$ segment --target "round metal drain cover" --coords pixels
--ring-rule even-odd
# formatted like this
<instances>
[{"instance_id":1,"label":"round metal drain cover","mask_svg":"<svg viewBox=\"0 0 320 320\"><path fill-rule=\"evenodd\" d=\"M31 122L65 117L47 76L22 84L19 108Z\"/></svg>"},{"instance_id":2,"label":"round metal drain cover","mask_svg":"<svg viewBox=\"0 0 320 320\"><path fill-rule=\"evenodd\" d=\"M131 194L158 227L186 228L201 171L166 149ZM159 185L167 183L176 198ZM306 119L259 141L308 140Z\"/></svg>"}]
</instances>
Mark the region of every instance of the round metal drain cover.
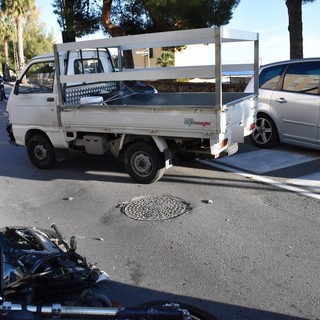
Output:
<instances>
[{"instance_id":1,"label":"round metal drain cover","mask_svg":"<svg viewBox=\"0 0 320 320\"><path fill-rule=\"evenodd\" d=\"M155 195L149 196L144 196L131 199L130 201L121 205L121 210L129 217L136 220L146 220L150 221L161 220L165 220L176 217L190 211L191 209L190 203L188 203L182 199L175 197L167 195L163 195L159 196Z\"/></svg>"}]
</instances>

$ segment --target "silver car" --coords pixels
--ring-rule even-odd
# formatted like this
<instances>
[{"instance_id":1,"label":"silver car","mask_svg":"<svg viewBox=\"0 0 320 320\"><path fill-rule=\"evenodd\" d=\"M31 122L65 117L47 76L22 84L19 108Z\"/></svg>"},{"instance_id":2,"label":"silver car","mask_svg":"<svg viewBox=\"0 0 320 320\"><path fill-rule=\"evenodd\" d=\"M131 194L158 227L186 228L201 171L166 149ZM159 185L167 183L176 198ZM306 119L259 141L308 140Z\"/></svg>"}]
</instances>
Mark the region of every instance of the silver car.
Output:
<instances>
[{"instance_id":1,"label":"silver car","mask_svg":"<svg viewBox=\"0 0 320 320\"><path fill-rule=\"evenodd\" d=\"M319 89L320 73L320 58L303 59L286 61L266 65L260 68L259 81L259 103L257 116L256 127L251 137L251 139L254 145L261 148L271 148L281 142L316 149L320 149L320 93ZM245 91L248 92L253 92L253 78L249 83Z\"/></svg>"}]
</instances>

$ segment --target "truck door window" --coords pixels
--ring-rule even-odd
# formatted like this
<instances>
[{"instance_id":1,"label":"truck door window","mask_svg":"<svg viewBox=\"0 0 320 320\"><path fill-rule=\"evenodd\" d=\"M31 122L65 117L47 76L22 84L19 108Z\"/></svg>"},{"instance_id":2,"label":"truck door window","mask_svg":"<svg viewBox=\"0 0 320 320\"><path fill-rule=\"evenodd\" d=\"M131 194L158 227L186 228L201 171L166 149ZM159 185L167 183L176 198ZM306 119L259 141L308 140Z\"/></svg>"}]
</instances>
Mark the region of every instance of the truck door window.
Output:
<instances>
[{"instance_id":1,"label":"truck door window","mask_svg":"<svg viewBox=\"0 0 320 320\"><path fill-rule=\"evenodd\" d=\"M43 63L35 63L30 66L25 73L21 80L19 87L19 93L53 93L54 71L54 62L45 62Z\"/></svg>"}]
</instances>

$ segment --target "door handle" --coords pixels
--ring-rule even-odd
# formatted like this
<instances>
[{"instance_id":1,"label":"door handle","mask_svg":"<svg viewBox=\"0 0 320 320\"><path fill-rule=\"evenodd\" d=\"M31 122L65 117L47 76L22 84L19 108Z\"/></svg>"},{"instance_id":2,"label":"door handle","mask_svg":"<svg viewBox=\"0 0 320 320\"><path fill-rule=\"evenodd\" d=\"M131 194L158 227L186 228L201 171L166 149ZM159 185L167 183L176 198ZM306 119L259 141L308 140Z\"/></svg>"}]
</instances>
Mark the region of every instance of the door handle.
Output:
<instances>
[{"instance_id":1,"label":"door handle","mask_svg":"<svg viewBox=\"0 0 320 320\"><path fill-rule=\"evenodd\" d=\"M47 100L49 102L54 102L54 98L52 97L48 97Z\"/></svg>"},{"instance_id":2,"label":"door handle","mask_svg":"<svg viewBox=\"0 0 320 320\"><path fill-rule=\"evenodd\" d=\"M285 103L288 101L284 98L280 98L280 99L275 100L280 103Z\"/></svg>"}]
</instances>

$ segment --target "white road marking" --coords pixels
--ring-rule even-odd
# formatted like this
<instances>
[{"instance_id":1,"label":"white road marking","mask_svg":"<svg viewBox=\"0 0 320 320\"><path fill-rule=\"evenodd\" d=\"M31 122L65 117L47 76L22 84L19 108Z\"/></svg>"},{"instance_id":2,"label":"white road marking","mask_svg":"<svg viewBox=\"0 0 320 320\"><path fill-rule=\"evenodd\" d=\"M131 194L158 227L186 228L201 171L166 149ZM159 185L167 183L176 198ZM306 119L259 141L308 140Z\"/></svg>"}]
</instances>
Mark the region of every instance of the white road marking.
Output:
<instances>
[{"instance_id":1,"label":"white road marking","mask_svg":"<svg viewBox=\"0 0 320 320\"><path fill-rule=\"evenodd\" d=\"M230 167L221 163L219 163L215 160L214 162L203 160L198 160L199 162L213 167L219 169L229 172L231 172L244 177L251 180L260 182L274 186L283 189L300 194L301 195L315 199L320 200L320 194L303 188L285 183L280 182L266 177L254 174L249 173L235 168ZM320 189L320 182L315 179L320 178L320 173L316 173L314 177L314 174L303 177L299 177L299 179L291 179L286 181L291 183L295 181L298 186L303 180L303 185L301 186L306 186L307 177L314 180L314 185L317 185ZM252 169L250 162L250 170ZM235 155L231 157L238 157ZM287 167L291 165L291 161L290 163ZM312 181L311 179L307 181ZM248 167L248 161L247 164Z\"/></svg>"},{"instance_id":2,"label":"white road marking","mask_svg":"<svg viewBox=\"0 0 320 320\"><path fill-rule=\"evenodd\" d=\"M320 172L314 172L314 173L298 177L299 178L290 179L289 178L288 183L295 185L305 186L315 191L316 192L320 192Z\"/></svg>"},{"instance_id":3,"label":"white road marking","mask_svg":"<svg viewBox=\"0 0 320 320\"><path fill-rule=\"evenodd\" d=\"M255 151L247 152L234 155L229 157L225 157L220 159L217 159L214 161L223 164L228 165L245 170L249 168L250 172L257 174L261 174L267 172L277 170L311 161L320 159L320 156L313 154L302 153L291 151L278 150L266 149L261 149Z\"/></svg>"}]
</instances>

